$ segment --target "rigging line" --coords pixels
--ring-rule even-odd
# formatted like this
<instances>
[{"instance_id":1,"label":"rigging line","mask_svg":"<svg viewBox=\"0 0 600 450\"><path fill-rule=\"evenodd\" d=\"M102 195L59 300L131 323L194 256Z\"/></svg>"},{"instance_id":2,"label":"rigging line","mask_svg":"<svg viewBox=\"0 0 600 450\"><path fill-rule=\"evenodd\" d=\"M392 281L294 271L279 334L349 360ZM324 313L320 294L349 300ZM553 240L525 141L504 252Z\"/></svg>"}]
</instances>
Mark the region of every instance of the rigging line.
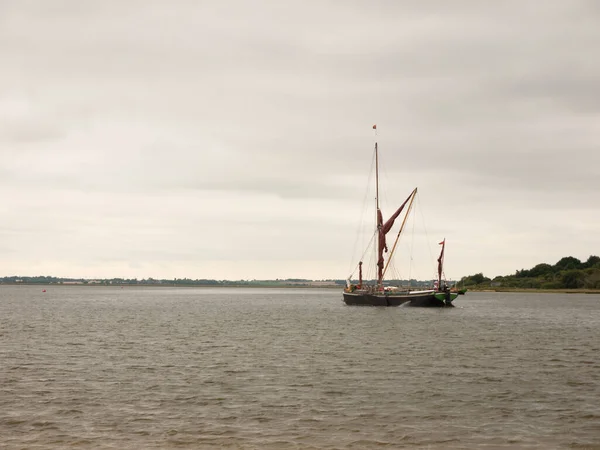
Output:
<instances>
[{"instance_id":1,"label":"rigging line","mask_svg":"<svg viewBox=\"0 0 600 450\"><path fill-rule=\"evenodd\" d=\"M374 232L368 244L359 261L364 261L365 256L370 249L371 249L373 241L376 235L376 232ZM359 265L359 263L357 263L350 275L350 279L354 274Z\"/></svg>"},{"instance_id":2,"label":"rigging line","mask_svg":"<svg viewBox=\"0 0 600 450\"><path fill-rule=\"evenodd\" d=\"M376 239L374 239L374 245L370 249L370 256L369 267L371 275L371 280L378 280L378 264L377 266L379 256L378 253L378 237L379 231L378 228L375 232Z\"/></svg>"},{"instance_id":3,"label":"rigging line","mask_svg":"<svg viewBox=\"0 0 600 450\"><path fill-rule=\"evenodd\" d=\"M383 183L380 183L379 190L379 195L380 199L379 206L381 210L388 210L390 204L393 204L390 200L389 191L386 187L394 185L390 182L390 178L388 168L387 159L385 155L382 156L380 151L378 156L379 160L379 172L380 180L383 179Z\"/></svg>"},{"instance_id":4,"label":"rigging line","mask_svg":"<svg viewBox=\"0 0 600 450\"><path fill-rule=\"evenodd\" d=\"M437 271L435 270L436 264L435 265L436 259L433 254L431 247L431 243L430 239L428 235L427 228L425 224L425 220L422 207L420 201L420 197L416 200L418 201L419 211L421 218L422 222L428 249L430 258L430 268L432 268L432 273L435 275L434 278L437 278Z\"/></svg>"},{"instance_id":5,"label":"rigging line","mask_svg":"<svg viewBox=\"0 0 600 450\"><path fill-rule=\"evenodd\" d=\"M358 242L360 238L364 233L365 223L365 215L366 207L370 191L369 187L372 181L375 161L375 151L374 149L371 160L371 165L367 182L367 187L364 194L360 216L359 225L352 251L352 258L350 264L349 271L352 266L352 261L355 261L355 257L357 250L358 246ZM357 265L352 272L352 275L356 269Z\"/></svg>"},{"instance_id":6,"label":"rigging line","mask_svg":"<svg viewBox=\"0 0 600 450\"><path fill-rule=\"evenodd\" d=\"M362 262L363 260L363 283L365 284L373 278L373 267L374 263L373 258L373 251L369 252L372 246L369 246L363 255ZM369 260L365 262L365 255L366 257L368 252ZM372 237L371 242L374 241Z\"/></svg>"},{"instance_id":7,"label":"rigging line","mask_svg":"<svg viewBox=\"0 0 600 450\"><path fill-rule=\"evenodd\" d=\"M409 197L410 201L406 210L403 218L402 223L398 232L392 248L389 254L388 259L383 271L384 277L386 272L389 264L392 260L399 240L403 231L405 225L411 213L411 209L413 204L414 198L417 192L417 187L411 193Z\"/></svg>"},{"instance_id":8,"label":"rigging line","mask_svg":"<svg viewBox=\"0 0 600 450\"><path fill-rule=\"evenodd\" d=\"M415 224L414 215L412 221L411 219L412 224L411 243L410 256L410 260L408 278L408 287L410 291L411 286L412 272L413 264L414 244L415 236L414 238L415 232ZM415 193L416 197L417 193Z\"/></svg>"},{"instance_id":9,"label":"rigging line","mask_svg":"<svg viewBox=\"0 0 600 450\"><path fill-rule=\"evenodd\" d=\"M377 276L375 268L376 267L374 263L376 262L372 258L369 262L369 265L368 276L364 279L372 282L377 279Z\"/></svg>"},{"instance_id":10,"label":"rigging line","mask_svg":"<svg viewBox=\"0 0 600 450\"><path fill-rule=\"evenodd\" d=\"M378 258L377 249L377 245L376 244L371 247L369 247L371 251L369 256L370 258L368 266L369 279L373 280L377 279L377 262ZM373 240L377 234L378 236L378 230L376 230L373 236Z\"/></svg>"},{"instance_id":11,"label":"rigging line","mask_svg":"<svg viewBox=\"0 0 600 450\"><path fill-rule=\"evenodd\" d=\"M402 274L395 261L392 261L392 263L390 263L389 270L392 274L392 277L389 279L398 280L400 285L401 285L402 278Z\"/></svg>"}]
</instances>

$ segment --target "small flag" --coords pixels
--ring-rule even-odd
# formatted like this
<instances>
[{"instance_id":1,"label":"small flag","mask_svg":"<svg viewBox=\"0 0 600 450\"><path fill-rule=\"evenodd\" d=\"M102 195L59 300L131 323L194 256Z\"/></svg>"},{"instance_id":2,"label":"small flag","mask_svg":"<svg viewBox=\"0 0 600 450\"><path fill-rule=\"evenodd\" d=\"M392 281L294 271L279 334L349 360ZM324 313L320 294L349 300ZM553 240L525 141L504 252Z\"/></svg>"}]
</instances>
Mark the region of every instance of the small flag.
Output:
<instances>
[{"instance_id":1,"label":"small flag","mask_svg":"<svg viewBox=\"0 0 600 450\"><path fill-rule=\"evenodd\" d=\"M375 129L377 129L377 125L375 125L377 124L373 125L373 129L377 130Z\"/></svg>"},{"instance_id":2,"label":"small flag","mask_svg":"<svg viewBox=\"0 0 600 450\"><path fill-rule=\"evenodd\" d=\"M445 242L445 238L443 241L439 243L439 245L443 245Z\"/></svg>"}]
</instances>

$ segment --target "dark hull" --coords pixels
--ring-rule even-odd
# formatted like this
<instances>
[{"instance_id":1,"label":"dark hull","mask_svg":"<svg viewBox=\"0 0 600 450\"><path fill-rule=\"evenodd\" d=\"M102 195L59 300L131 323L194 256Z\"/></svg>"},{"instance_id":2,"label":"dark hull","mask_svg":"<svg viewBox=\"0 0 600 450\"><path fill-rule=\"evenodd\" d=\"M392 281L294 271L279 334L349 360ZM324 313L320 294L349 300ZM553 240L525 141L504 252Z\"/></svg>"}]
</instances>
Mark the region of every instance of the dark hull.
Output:
<instances>
[{"instance_id":1,"label":"dark hull","mask_svg":"<svg viewBox=\"0 0 600 450\"><path fill-rule=\"evenodd\" d=\"M419 307L453 307L452 300L449 296L443 300L441 300L432 295L431 297L425 298L421 298L412 300L408 306Z\"/></svg>"},{"instance_id":2,"label":"dark hull","mask_svg":"<svg viewBox=\"0 0 600 450\"><path fill-rule=\"evenodd\" d=\"M346 305L359 306L398 306L402 305L416 307L443 307L452 306L451 303L447 304L443 301L437 299L434 292L417 293L387 294L378 294L355 292L351 293L343 292L343 299Z\"/></svg>"}]
</instances>

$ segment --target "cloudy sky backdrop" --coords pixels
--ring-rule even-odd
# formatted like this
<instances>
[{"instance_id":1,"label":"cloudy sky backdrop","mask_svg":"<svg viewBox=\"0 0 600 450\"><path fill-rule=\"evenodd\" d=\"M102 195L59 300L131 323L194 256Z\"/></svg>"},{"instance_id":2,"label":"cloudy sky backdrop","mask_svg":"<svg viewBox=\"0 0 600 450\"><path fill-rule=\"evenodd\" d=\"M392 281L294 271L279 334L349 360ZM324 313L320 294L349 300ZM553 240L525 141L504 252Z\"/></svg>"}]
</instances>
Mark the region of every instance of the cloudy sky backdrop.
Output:
<instances>
[{"instance_id":1,"label":"cloudy sky backdrop","mask_svg":"<svg viewBox=\"0 0 600 450\"><path fill-rule=\"evenodd\" d=\"M442 237L448 239L446 274L450 279L478 272L492 277L571 255L583 259L600 251L600 3L593 0L498 1L241 1L48 1L2 0L0 12L0 274L96 277L256 279L297 277L318 279L346 277L354 264L374 141L372 125L377 124L382 161L385 216L418 185L420 213L432 255ZM410 275L425 279L433 276L430 266L410 269Z\"/></svg>"}]
</instances>

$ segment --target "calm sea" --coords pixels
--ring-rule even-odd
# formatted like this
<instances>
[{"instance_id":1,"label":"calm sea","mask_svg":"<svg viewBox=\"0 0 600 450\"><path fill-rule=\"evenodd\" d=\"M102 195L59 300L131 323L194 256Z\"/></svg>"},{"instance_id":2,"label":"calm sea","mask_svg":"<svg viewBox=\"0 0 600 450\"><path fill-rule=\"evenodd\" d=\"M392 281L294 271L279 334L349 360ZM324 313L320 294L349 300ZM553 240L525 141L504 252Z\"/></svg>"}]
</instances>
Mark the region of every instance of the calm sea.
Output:
<instances>
[{"instance_id":1,"label":"calm sea","mask_svg":"<svg viewBox=\"0 0 600 450\"><path fill-rule=\"evenodd\" d=\"M98 449L196 448L317 449L373 448L600 449L600 295L470 293L457 299L455 309L345 307L337 290L267 289L52 287L0 286L0 448L91 448Z\"/></svg>"}]
</instances>

